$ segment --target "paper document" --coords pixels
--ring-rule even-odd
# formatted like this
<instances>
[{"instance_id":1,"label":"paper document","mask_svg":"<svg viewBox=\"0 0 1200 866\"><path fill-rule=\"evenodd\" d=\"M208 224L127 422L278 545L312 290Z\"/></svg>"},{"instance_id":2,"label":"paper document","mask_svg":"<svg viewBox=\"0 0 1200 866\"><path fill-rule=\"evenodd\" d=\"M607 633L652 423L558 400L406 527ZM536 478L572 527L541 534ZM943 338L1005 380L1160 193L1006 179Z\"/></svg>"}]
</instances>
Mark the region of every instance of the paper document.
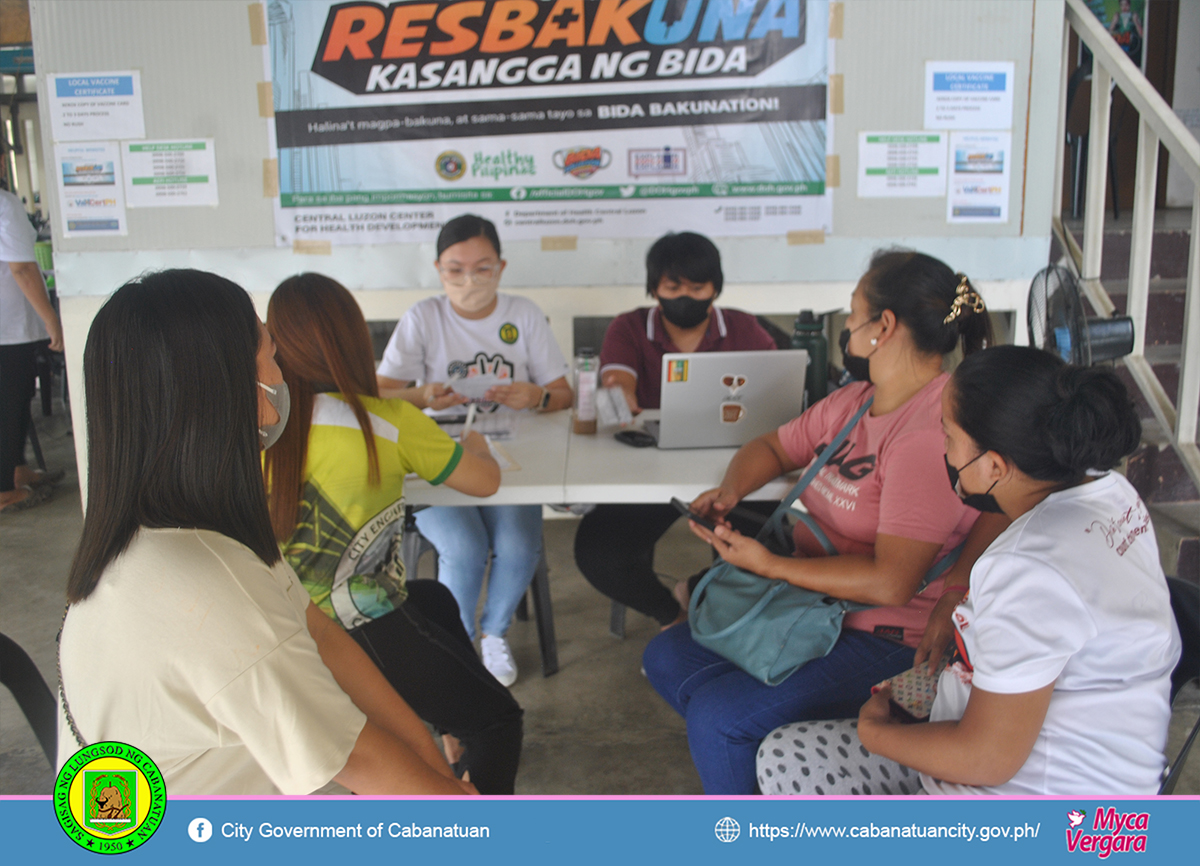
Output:
<instances>
[{"instance_id":1,"label":"paper document","mask_svg":"<svg viewBox=\"0 0 1200 866\"><path fill-rule=\"evenodd\" d=\"M464 378L448 380L445 384L455 392L473 401L482 401L487 391L496 386L513 384L510 378L500 378L492 373L477 375Z\"/></svg>"}]
</instances>

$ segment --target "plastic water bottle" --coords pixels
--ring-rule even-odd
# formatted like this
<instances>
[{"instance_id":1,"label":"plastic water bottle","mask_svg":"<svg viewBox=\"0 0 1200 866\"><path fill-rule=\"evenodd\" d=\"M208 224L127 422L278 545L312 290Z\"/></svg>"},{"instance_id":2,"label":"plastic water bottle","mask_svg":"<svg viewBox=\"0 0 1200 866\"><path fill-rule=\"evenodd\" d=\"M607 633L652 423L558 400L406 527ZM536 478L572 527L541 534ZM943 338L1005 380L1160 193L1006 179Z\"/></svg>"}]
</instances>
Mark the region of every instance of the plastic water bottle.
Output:
<instances>
[{"instance_id":1,"label":"plastic water bottle","mask_svg":"<svg viewBox=\"0 0 1200 866\"><path fill-rule=\"evenodd\" d=\"M595 434L597 430L596 394L599 381L599 363L592 348L581 348L574 360L574 392L573 429L575 434Z\"/></svg>"}]
</instances>

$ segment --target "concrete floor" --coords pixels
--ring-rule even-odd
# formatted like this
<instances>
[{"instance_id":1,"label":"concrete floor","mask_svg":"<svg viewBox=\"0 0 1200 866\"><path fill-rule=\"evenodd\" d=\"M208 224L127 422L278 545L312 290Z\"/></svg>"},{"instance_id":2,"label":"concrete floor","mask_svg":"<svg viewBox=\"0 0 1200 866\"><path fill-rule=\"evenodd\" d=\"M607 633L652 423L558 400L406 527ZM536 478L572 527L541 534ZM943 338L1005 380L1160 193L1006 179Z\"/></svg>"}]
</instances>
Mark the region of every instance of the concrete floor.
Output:
<instances>
[{"instance_id":1,"label":"concrete floor","mask_svg":"<svg viewBox=\"0 0 1200 866\"><path fill-rule=\"evenodd\" d=\"M559 674L543 680L534 623L516 622L508 634L521 674L512 691L526 711L525 745L517 790L524 794L700 794L702 789L689 756L683 722L658 698L640 672L640 652L659 629L654 621L630 612L625 641L608 634L609 603L587 584L574 567L572 549L576 520L548 520L545 528L560 664ZM24 512L0 517L0 630L25 648L50 684L55 682L55 636L62 612L65 577L79 536L81 515L71 435L60 407L51 418L35 418L49 466L67 468L68 474L52 502ZM0 794L50 794L53 773L9 691L0 688ZM658 570L674 578L684 578L708 562L708 549L678 524L658 547ZM1170 755L1200 711L1200 693L1194 689L1177 701ZM1178 793L1200 794L1200 760L1194 752ZM431 557L424 558L418 574L423 577L431 567Z\"/></svg>"}]
</instances>

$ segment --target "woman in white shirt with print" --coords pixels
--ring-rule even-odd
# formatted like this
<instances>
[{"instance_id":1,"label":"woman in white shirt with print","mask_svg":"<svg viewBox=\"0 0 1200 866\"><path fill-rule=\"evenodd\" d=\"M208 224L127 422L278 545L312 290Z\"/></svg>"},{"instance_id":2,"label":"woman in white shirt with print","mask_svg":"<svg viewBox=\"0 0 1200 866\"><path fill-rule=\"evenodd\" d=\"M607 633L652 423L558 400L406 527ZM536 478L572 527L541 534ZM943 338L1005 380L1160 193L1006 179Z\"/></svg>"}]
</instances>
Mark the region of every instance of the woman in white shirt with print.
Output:
<instances>
[{"instance_id":1,"label":"woman in white shirt with print","mask_svg":"<svg viewBox=\"0 0 1200 866\"><path fill-rule=\"evenodd\" d=\"M436 265L445 293L414 305L397 324L377 371L381 395L400 396L438 415L467 401L447 385L450 380L490 374L502 381L485 393L481 411L551 411L570 407L572 400L567 364L539 307L527 299L497 293L505 263L494 223L469 213L446 222L438 236ZM417 528L438 550L439 580L448 586L458 602L468 634L475 637L475 613L483 584L489 550L493 554L488 589L481 619L483 664L503 684L512 685L518 672L504 636L540 558L542 542L541 505L511 506L431 507L416 513Z\"/></svg>"}]
</instances>

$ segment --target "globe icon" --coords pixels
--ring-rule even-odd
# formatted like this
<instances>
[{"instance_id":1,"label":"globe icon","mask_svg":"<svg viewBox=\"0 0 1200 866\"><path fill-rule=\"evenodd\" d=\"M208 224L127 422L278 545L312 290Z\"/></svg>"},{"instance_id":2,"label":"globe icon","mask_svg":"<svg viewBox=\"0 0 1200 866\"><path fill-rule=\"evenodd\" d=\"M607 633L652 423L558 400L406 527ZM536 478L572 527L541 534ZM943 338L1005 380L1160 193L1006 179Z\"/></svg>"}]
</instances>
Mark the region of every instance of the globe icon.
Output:
<instances>
[{"instance_id":1,"label":"globe icon","mask_svg":"<svg viewBox=\"0 0 1200 866\"><path fill-rule=\"evenodd\" d=\"M721 841L727 843L735 841L740 834L740 826L736 820L727 816L717 821L715 827L715 833L717 838Z\"/></svg>"}]
</instances>

